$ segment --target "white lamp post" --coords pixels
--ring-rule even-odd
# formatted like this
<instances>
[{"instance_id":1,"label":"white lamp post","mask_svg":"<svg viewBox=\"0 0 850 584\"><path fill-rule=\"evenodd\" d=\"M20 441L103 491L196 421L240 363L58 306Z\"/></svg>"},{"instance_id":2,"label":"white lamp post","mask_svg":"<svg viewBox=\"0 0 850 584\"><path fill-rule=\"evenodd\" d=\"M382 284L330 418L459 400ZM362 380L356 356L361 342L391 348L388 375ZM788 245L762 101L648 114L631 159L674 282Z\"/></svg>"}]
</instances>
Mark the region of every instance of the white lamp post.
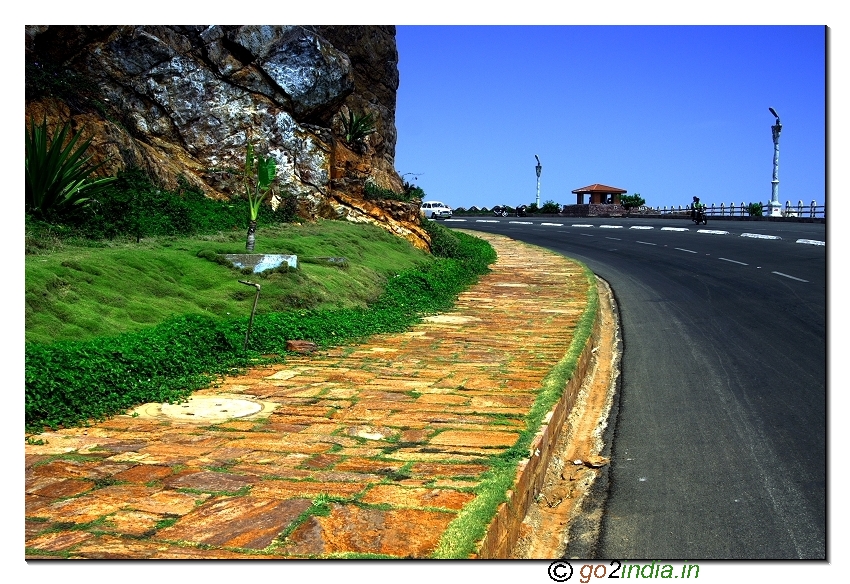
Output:
<instances>
[{"instance_id":1,"label":"white lamp post","mask_svg":"<svg viewBox=\"0 0 850 584\"><path fill-rule=\"evenodd\" d=\"M773 162L772 187L769 215L773 217L781 216L781 205L779 199L779 140L782 127L778 113L770 106L769 111L773 114L776 119L776 123L771 127L774 146Z\"/></svg>"},{"instance_id":2,"label":"white lamp post","mask_svg":"<svg viewBox=\"0 0 850 584\"><path fill-rule=\"evenodd\" d=\"M536 154L535 156L536 160L537 160L537 164L535 168L536 171L537 181L536 206L539 211L540 205L540 179L542 168L539 158Z\"/></svg>"}]
</instances>

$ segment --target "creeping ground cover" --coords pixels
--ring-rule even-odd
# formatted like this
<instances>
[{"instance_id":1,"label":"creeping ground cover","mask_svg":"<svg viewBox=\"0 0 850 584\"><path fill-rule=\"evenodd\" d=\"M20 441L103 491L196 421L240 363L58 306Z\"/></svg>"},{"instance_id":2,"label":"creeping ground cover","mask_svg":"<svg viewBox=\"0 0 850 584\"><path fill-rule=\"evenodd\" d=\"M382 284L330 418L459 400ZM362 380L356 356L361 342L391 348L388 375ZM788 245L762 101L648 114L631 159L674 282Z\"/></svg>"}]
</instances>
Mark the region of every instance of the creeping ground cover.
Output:
<instances>
[{"instance_id":1,"label":"creeping ground cover","mask_svg":"<svg viewBox=\"0 0 850 584\"><path fill-rule=\"evenodd\" d=\"M459 292L474 283L496 258L488 242L426 221L425 226L432 238L432 255L424 254L406 242L375 227L336 221L268 226L257 240L256 253L286 253L299 255L299 268L276 271L268 275L248 274L213 260L221 254L244 250L244 230L235 230L187 236L162 236L131 240L52 239L51 226L29 225L26 264L25 418L27 431L78 425L124 412L141 403L177 401L220 378L261 362L285 358L287 339L310 340L323 347L339 345L379 333L403 331L424 316L451 308ZM255 289L238 283L241 278L262 285L247 350L242 350ZM346 264L331 265L315 260L324 257L346 257Z\"/></svg>"}]
</instances>

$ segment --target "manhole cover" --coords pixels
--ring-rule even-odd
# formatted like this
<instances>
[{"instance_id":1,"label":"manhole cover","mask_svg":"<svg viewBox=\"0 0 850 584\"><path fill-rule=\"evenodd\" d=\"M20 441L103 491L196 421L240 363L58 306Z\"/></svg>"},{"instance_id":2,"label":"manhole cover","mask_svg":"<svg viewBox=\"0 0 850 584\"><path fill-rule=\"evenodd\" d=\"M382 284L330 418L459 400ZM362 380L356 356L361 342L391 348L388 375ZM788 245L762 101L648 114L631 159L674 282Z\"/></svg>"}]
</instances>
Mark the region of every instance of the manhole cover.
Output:
<instances>
[{"instance_id":1,"label":"manhole cover","mask_svg":"<svg viewBox=\"0 0 850 584\"><path fill-rule=\"evenodd\" d=\"M258 403L241 399L222 398L213 396L193 396L186 403L174 404L162 404L161 412L168 417L182 419L223 420L248 416L258 412L262 409L262 405Z\"/></svg>"},{"instance_id":2,"label":"manhole cover","mask_svg":"<svg viewBox=\"0 0 850 584\"><path fill-rule=\"evenodd\" d=\"M273 408L266 407L263 403L244 399L220 396L192 396L185 402L175 404L163 403L152 403L143 405L135 410L137 414L150 418L166 417L177 420L210 423L218 423L235 418L244 418Z\"/></svg>"}]
</instances>

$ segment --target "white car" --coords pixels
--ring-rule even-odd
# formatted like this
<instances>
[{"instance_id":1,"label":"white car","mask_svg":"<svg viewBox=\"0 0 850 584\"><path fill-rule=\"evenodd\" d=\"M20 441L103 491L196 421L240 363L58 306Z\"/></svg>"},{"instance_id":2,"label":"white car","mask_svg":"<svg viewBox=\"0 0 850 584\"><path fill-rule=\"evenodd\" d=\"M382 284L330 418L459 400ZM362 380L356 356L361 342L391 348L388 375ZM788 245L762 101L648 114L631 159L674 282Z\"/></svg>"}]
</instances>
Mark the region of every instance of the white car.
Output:
<instances>
[{"instance_id":1,"label":"white car","mask_svg":"<svg viewBox=\"0 0 850 584\"><path fill-rule=\"evenodd\" d=\"M444 218L448 218L452 217L452 209L443 203L438 201L424 201L421 206L421 211L424 217L431 219Z\"/></svg>"}]
</instances>

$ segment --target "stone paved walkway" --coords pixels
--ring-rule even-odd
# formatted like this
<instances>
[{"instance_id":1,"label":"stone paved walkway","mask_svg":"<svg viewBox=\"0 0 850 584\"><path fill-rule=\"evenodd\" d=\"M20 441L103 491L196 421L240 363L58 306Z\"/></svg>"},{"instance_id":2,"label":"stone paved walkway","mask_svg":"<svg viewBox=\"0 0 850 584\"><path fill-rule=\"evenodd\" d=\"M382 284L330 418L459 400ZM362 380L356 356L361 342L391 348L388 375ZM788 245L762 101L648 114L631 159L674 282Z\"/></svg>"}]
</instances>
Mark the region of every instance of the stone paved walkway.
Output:
<instances>
[{"instance_id":1,"label":"stone paved walkway","mask_svg":"<svg viewBox=\"0 0 850 584\"><path fill-rule=\"evenodd\" d=\"M362 344L287 359L285 363L228 379L194 395L261 403L262 411L237 419L208 420L173 417L152 405L86 428L76 428L34 435L26 446L26 557L167 559L171 558L234 558L431 557L456 519L471 510L494 456L515 444L546 375L566 355L577 323L587 306L588 281L581 266L567 258L496 235L475 234L492 242L499 256L492 272L460 297L454 311L430 317L406 333L374 336ZM506 529L495 520L489 529Z\"/></svg>"}]
</instances>

